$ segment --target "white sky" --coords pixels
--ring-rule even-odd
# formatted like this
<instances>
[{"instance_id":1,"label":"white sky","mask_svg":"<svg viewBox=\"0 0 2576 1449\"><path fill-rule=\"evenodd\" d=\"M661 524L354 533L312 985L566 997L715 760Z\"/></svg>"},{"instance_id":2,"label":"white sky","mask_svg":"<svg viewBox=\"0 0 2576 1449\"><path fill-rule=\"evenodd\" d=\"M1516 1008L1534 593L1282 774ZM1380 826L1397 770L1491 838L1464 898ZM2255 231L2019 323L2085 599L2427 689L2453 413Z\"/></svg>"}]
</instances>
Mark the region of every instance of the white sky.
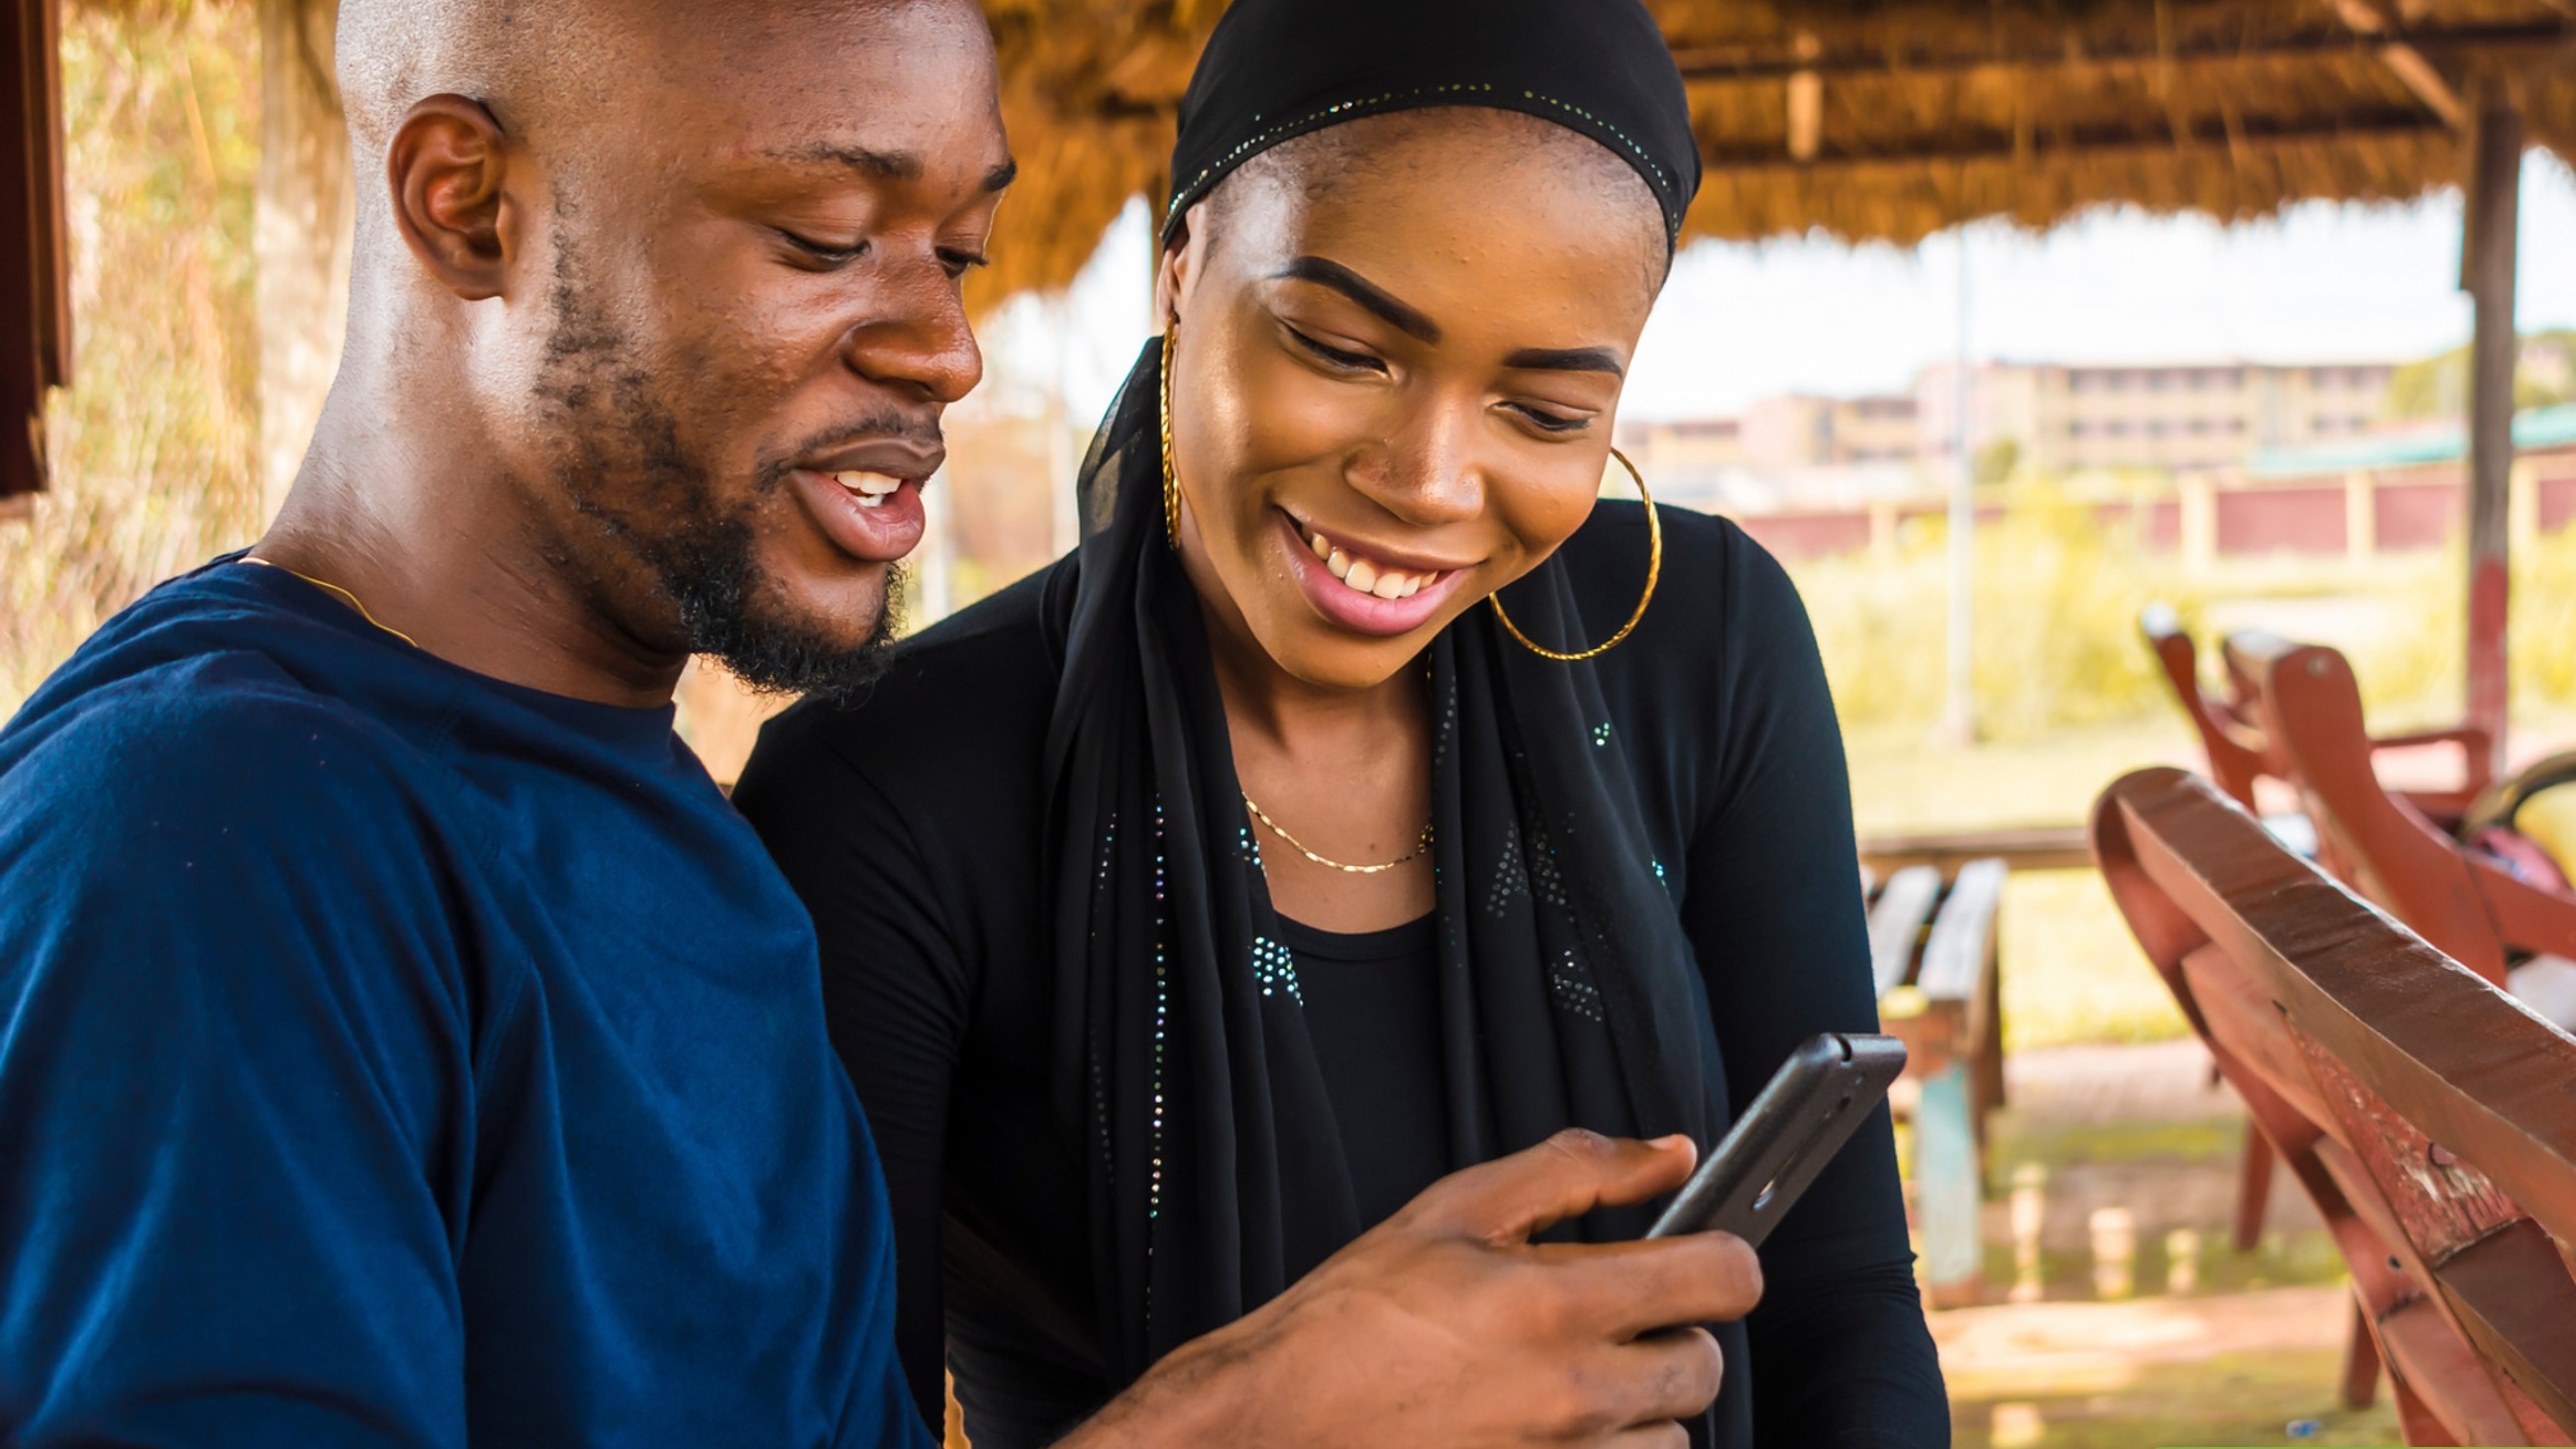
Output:
<instances>
[{"instance_id":1,"label":"white sky","mask_svg":"<svg viewBox=\"0 0 2576 1449\"><path fill-rule=\"evenodd\" d=\"M2457 288L2460 201L2448 192L2409 206L2301 205L2275 220L2228 228L2203 218L2102 210L2042 235L1986 223L1969 229L1968 336L1972 357L2080 361L2407 359L2465 341L2470 309ZM1696 245L1685 252L1647 328L1621 409L1625 419L1733 414L1754 398L1790 390L1840 395L1905 389L1920 366L1954 355L1959 318L1957 231L1909 249L1818 240ZM997 382L1043 386L1061 372L1072 414L1096 418L1144 338L1149 312L1146 212L1139 202L1110 231L1084 275L1064 298L1015 302L985 332ZM2576 174L2536 149L2526 162L2521 207L2517 320L2523 330L2576 325Z\"/></svg>"}]
</instances>

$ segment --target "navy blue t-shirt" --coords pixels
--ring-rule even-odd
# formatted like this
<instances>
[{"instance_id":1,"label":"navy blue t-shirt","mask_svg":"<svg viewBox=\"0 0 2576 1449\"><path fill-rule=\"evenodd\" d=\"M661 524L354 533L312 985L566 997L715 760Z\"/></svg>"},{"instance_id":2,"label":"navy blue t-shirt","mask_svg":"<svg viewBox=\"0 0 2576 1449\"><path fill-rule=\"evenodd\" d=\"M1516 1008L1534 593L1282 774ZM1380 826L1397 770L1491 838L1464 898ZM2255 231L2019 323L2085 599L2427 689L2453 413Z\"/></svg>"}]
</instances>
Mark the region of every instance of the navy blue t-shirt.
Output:
<instances>
[{"instance_id":1,"label":"navy blue t-shirt","mask_svg":"<svg viewBox=\"0 0 2576 1449\"><path fill-rule=\"evenodd\" d=\"M493 681L407 646L286 572L220 561L157 590L110 622L0 730L0 1442L15 1445L927 1445L893 1357L891 1248L881 1175L854 1096L826 1041L812 925L761 846L671 730L672 713L582 703Z\"/></svg>"}]
</instances>

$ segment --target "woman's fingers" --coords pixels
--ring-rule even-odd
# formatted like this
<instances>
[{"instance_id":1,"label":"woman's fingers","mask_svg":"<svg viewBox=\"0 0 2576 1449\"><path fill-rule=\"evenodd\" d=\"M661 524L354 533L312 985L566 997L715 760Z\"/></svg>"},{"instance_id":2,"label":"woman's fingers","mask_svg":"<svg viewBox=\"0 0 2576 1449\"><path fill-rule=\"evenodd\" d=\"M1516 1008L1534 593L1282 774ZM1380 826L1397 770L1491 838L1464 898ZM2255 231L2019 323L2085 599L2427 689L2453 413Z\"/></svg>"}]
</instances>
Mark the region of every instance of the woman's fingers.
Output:
<instances>
[{"instance_id":1,"label":"woman's fingers","mask_svg":"<svg viewBox=\"0 0 2576 1449\"><path fill-rule=\"evenodd\" d=\"M1674 1136L1649 1142L1611 1138L1579 1129L1566 1129L1534 1147L1445 1177L1414 1200L1404 1215L1498 1244L1519 1242L1557 1222L1582 1215L1597 1206L1635 1203L1677 1188L1688 1177L1697 1153L1688 1137Z\"/></svg>"}]
</instances>

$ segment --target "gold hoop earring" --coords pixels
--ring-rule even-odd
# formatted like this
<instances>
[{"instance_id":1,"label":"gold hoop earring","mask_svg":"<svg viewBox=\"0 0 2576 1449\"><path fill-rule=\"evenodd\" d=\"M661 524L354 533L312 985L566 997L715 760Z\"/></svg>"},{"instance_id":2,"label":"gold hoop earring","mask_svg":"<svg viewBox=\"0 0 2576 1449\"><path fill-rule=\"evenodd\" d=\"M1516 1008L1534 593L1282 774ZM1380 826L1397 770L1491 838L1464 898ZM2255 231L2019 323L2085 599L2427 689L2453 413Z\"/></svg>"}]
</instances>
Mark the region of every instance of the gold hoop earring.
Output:
<instances>
[{"instance_id":1,"label":"gold hoop earring","mask_svg":"<svg viewBox=\"0 0 2576 1449\"><path fill-rule=\"evenodd\" d=\"M1644 502L1650 541L1649 565L1644 593L1631 616L1608 640L1587 650L1574 653L1560 652L1543 647L1527 637L1508 617L1498 591L1488 598L1504 630L1515 640L1535 654L1552 661L1569 663L1590 660L1607 652L1627 638L1646 613L1659 581L1662 545L1658 510L1637 467L1615 446L1610 453L1629 473Z\"/></svg>"},{"instance_id":2,"label":"gold hoop earring","mask_svg":"<svg viewBox=\"0 0 2576 1449\"><path fill-rule=\"evenodd\" d=\"M1174 346L1177 332L1177 318L1167 319L1161 352L1160 430L1162 454L1162 498L1167 541L1176 553L1180 547L1179 538L1181 495L1174 462L1171 419L1172 409L1172 381Z\"/></svg>"}]
</instances>

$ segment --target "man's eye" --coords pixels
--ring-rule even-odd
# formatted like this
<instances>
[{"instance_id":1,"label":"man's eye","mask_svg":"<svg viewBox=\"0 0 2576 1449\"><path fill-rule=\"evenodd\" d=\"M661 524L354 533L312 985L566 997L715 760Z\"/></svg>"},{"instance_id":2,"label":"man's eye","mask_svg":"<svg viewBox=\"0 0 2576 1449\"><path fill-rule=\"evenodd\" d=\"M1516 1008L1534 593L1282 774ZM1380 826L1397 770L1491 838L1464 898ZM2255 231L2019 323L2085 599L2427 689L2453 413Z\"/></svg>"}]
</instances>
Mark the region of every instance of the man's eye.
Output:
<instances>
[{"instance_id":1,"label":"man's eye","mask_svg":"<svg viewBox=\"0 0 2576 1449\"><path fill-rule=\"evenodd\" d=\"M835 266L842 265L860 258L869 250L866 239L857 240L845 247L818 241L784 229L779 229L779 234L796 250L819 263Z\"/></svg>"},{"instance_id":2,"label":"man's eye","mask_svg":"<svg viewBox=\"0 0 2576 1449\"><path fill-rule=\"evenodd\" d=\"M959 249L942 249L939 254L943 266L952 278L962 278L968 271L989 265L989 259L985 254Z\"/></svg>"},{"instance_id":3,"label":"man's eye","mask_svg":"<svg viewBox=\"0 0 2576 1449\"><path fill-rule=\"evenodd\" d=\"M1338 368L1355 371L1384 372L1384 365L1377 359L1331 346L1321 342L1292 326L1282 323L1289 335L1303 347L1322 360Z\"/></svg>"}]
</instances>

